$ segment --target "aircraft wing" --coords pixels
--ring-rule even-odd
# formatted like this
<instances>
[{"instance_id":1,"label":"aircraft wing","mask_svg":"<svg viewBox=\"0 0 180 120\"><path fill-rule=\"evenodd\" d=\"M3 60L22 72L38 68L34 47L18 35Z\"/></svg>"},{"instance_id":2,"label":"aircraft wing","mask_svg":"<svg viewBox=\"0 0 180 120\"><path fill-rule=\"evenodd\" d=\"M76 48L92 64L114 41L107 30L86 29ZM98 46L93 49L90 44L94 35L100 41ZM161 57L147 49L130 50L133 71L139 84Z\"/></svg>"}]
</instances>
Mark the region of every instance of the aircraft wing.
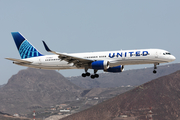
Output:
<instances>
[{"instance_id":1,"label":"aircraft wing","mask_svg":"<svg viewBox=\"0 0 180 120\"><path fill-rule=\"evenodd\" d=\"M46 43L43 41L44 46L46 50L46 51L59 55L59 57L60 59L65 61L69 63L69 64L72 63L77 67L83 67L87 65L88 65L88 64L93 62L93 60L79 57L70 55L69 54L61 53L50 50Z\"/></svg>"},{"instance_id":2,"label":"aircraft wing","mask_svg":"<svg viewBox=\"0 0 180 120\"><path fill-rule=\"evenodd\" d=\"M10 58L4 58L12 61L14 61L16 63L24 63L22 64L27 63L25 64L29 63L33 63L32 62L25 60L18 59Z\"/></svg>"}]
</instances>

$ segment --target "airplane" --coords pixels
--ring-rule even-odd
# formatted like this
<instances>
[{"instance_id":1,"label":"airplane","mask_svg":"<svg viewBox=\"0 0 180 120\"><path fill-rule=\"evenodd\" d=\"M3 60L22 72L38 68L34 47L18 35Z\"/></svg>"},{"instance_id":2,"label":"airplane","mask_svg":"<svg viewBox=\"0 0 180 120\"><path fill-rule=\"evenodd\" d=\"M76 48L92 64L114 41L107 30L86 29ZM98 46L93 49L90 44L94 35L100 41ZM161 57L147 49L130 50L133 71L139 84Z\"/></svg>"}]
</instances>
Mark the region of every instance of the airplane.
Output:
<instances>
[{"instance_id":1,"label":"airplane","mask_svg":"<svg viewBox=\"0 0 180 120\"><path fill-rule=\"evenodd\" d=\"M37 50L20 32L13 32L11 33L21 57L21 59L7 58L5 58L14 62L12 63L19 65L33 68L42 69L54 70L73 69L84 69L86 73L82 73L82 77L90 76L92 79L100 77L97 73L98 70L103 70L106 72L111 72L116 73L121 72L124 70L124 66L126 65L147 64L154 64L154 69L153 71L154 75L157 71L156 72L157 66L161 63L166 63L174 61L176 58L172 55L168 51L160 49L148 49L126 50L113 51L97 52L75 53L69 54L56 52L51 50L44 41L42 41L45 48L47 52L50 52L54 54L52 55L44 55ZM94 74L90 74L87 69L92 69L94 70Z\"/></svg>"}]
</instances>

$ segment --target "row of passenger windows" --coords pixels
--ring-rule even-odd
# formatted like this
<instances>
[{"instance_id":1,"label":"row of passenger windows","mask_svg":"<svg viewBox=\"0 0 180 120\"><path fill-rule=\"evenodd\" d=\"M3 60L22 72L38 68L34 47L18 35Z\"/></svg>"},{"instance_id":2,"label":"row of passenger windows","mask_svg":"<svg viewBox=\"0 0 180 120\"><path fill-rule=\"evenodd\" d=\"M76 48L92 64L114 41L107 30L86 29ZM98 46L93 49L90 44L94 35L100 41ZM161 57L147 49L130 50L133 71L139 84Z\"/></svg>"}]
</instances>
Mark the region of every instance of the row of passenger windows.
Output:
<instances>
[{"instance_id":1,"label":"row of passenger windows","mask_svg":"<svg viewBox=\"0 0 180 120\"><path fill-rule=\"evenodd\" d=\"M59 60L61 59L45 59L45 61L54 61ZM98 56L90 56L88 57L84 57L87 58L98 58ZM143 54L132 54L132 56L141 55L145 55ZM99 56L99 58L105 58L107 56ZM166 54L170 55L170 53L163 53L163 55L167 55ZM146 55L151 55L149 53ZM120 55L115 55L118 57Z\"/></svg>"},{"instance_id":2,"label":"row of passenger windows","mask_svg":"<svg viewBox=\"0 0 180 120\"><path fill-rule=\"evenodd\" d=\"M98 58L98 56L90 56L88 57L84 57L87 58ZM99 58L103 58L107 56L99 56Z\"/></svg>"},{"instance_id":3,"label":"row of passenger windows","mask_svg":"<svg viewBox=\"0 0 180 120\"><path fill-rule=\"evenodd\" d=\"M61 59L45 59L45 61L54 61L59 60Z\"/></svg>"},{"instance_id":4,"label":"row of passenger windows","mask_svg":"<svg viewBox=\"0 0 180 120\"><path fill-rule=\"evenodd\" d=\"M146 55L150 55L150 53L146 54L132 54L131 56L144 55L142 56Z\"/></svg>"}]
</instances>

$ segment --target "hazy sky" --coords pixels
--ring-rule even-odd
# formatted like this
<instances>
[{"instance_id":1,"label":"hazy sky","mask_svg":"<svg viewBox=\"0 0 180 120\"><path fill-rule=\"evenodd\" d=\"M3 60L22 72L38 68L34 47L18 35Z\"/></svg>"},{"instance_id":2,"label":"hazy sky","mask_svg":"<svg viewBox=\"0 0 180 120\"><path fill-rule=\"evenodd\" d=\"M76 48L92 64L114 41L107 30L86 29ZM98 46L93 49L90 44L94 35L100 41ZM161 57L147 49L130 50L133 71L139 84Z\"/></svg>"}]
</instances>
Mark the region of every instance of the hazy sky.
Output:
<instances>
[{"instance_id":1,"label":"hazy sky","mask_svg":"<svg viewBox=\"0 0 180 120\"><path fill-rule=\"evenodd\" d=\"M13 63L3 58L9 57L14 58L20 58L19 54L11 35L11 32L16 31L20 32L40 51L44 54L52 54L46 52L41 41L44 40L52 50L65 53L86 52L105 51L125 49L158 48L167 50L178 58L172 63L178 63L180 60L180 17L180 1L178 0L125 0L0 0L0 41L1 39L0 50L1 59L0 66L0 84L7 83L8 79L19 71L26 68L14 64ZM85 70L63 70L59 72L66 76L71 76L80 75ZM138 66L125 66L125 70L132 68L141 68L146 66L149 67L154 65L143 65Z\"/></svg>"}]
</instances>

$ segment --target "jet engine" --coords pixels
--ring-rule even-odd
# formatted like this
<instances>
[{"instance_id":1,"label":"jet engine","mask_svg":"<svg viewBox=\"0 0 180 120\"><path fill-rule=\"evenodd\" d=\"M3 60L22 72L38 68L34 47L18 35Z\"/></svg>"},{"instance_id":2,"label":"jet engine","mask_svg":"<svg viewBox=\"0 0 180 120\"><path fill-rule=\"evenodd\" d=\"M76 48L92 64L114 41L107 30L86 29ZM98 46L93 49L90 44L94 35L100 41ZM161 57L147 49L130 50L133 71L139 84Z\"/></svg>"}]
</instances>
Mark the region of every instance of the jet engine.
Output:
<instances>
[{"instance_id":1,"label":"jet engine","mask_svg":"<svg viewBox=\"0 0 180 120\"><path fill-rule=\"evenodd\" d=\"M103 71L108 72L114 72L112 73L121 72L124 70L124 66L122 65L114 67L110 67L107 69Z\"/></svg>"},{"instance_id":2,"label":"jet engine","mask_svg":"<svg viewBox=\"0 0 180 120\"><path fill-rule=\"evenodd\" d=\"M91 67L92 69L101 70L107 70L109 67L109 61L105 61L101 60L102 61L95 61L91 63Z\"/></svg>"}]
</instances>

